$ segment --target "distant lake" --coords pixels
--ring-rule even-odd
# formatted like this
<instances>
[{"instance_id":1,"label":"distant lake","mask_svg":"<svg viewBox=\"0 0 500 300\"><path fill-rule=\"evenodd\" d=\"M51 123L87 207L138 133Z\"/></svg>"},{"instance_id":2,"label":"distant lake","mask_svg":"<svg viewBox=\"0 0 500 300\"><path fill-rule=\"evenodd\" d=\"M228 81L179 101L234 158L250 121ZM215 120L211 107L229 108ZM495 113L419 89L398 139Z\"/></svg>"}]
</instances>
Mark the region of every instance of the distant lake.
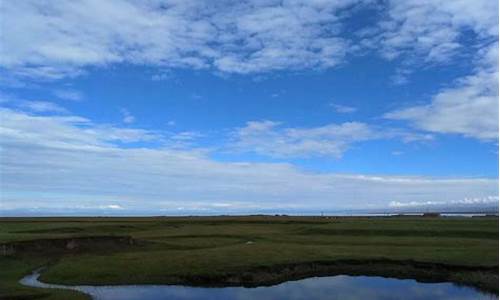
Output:
<instances>
[{"instance_id":1,"label":"distant lake","mask_svg":"<svg viewBox=\"0 0 500 300\"><path fill-rule=\"evenodd\" d=\"M346 276L316 277L295 281L291 281L268 287L246 288L241 287L209 288L193 287L174 285L134 285L112 286L71 286L48 284L38 281L39 274L36 272L23 278L20 283L24 285L35 287L70 289L80 291L90 295L96 300L119 300L204 299L224 300L229 299L254 299L265 300L286 299L290 300L299 299L402 299L410 300L425 299L442 299L459 300L472 299L476 300L483 299L498 299L496 295L485 294L471 288L458 286L451 283L420 283L414 280L404 280L378 277L358 276Z\"/></svg>"}]
</instances>

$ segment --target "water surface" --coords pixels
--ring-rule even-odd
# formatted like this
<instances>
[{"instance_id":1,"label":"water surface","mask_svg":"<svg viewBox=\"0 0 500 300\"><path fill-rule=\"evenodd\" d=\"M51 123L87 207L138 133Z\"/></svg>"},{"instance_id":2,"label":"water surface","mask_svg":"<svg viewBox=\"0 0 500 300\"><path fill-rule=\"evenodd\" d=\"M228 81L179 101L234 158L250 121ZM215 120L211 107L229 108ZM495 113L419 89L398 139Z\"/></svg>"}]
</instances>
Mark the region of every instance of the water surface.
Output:
<instances>
[{"instance_id":1,"label":"water surface","mask_svg":"<svg viewBox=\"0 0 500 300\"><path fill-rule=\"evenodd\" d=\"M420 283L414 280L405 280L367 276L347 276L343 275L327 277L316 277L295 281L291 281L269 287L246 288L240 287L212 288L205 288L174 285L133 285L111 286L69 286L43 283L38 281L39 273L35 272L23 278L19 283L34 287L72 289L91 295L94 300L152 300L207 299L222 300L229 299L248 300L255 299L264 300L287 299L291 300L300 299L400 299L412 300L427 299L442 299L459 300L472 299L476 300L485 299L499 299L495 295L485 294L468 287L462 287L449 283Z\"/></svg>"}]
</instances>

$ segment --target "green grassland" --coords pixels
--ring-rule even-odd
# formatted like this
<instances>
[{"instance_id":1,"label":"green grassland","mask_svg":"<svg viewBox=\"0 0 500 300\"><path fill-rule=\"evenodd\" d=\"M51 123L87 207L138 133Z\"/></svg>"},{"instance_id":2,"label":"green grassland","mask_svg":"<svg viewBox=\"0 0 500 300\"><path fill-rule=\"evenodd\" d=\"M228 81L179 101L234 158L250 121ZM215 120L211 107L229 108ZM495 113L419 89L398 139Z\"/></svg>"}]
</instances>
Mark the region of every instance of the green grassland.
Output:
<instances>
[{"instance_id":1,"label":"green grassland","mask_svg":"<svg viewBox=\"0 0 500 300\"><path fill-rule=\"evenodd\" d=\"M339 217L335 218L272 216L247 216L243 217L168 217L142 218L0 218L0 245L6 245L13 249L0 256L0 299L86 299L85 295L67 291L35 289L19 285L18 280L40 266L48 266L42 274L41 281L65 284L165 284L172 283L202 285L247 285L270 284L285 280L316 275L340 274L361 274L432 280L448 280L473 286L498 293L498 217L464 218L384 217ZM52 241L69 241L76 238L76 246L68 248ZM129 237L128 242L113 240L102 242L108 237Z\"/></svg>"}]
</instances>

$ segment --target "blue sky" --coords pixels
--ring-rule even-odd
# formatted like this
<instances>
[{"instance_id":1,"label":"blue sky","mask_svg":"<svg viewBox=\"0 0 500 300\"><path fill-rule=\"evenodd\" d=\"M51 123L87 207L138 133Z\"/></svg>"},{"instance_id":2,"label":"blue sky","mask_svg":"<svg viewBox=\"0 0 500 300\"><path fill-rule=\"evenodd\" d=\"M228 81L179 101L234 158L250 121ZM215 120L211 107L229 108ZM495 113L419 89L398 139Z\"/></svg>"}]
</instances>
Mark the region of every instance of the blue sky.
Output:
<instances>
[{"instance_id":1,"label":"blue sky","mask_svg":"<svg viewBox=\"0 0 500 300\"><path fill-rule=\"evenodd\" d=\"M498 205L498 4L493 1L310 1L223 1L215 5L209 1L86 1L2 2L0 65L1 210L8 214L80 213L85 214L145 214L295 212L354 209L385 209L440 205Z\"/></svg>"}]
</instances>

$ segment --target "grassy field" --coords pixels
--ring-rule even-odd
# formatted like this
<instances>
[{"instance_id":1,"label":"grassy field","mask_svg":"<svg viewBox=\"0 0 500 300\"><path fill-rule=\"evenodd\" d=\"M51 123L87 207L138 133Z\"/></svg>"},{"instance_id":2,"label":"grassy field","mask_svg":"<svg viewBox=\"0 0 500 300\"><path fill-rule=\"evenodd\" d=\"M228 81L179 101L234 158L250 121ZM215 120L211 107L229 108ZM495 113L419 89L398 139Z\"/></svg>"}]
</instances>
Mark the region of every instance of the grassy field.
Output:
<instances>
[{"instance_id":1,"label":"grassy field","mask_svg":"<svg viewBox=\"0 0 500 300\"><path fill-rule=\"evenodd\" d=\"M339 274L362 274L433 280L448 280L473 286L498 293L498 217L464 218L384 217L344 217L340 218L248 216L244 217L112 218L0 218L0 244L4 248L0 260L0 299L86 299L84 295L64 291L35 289L18 285L18 279L41 266L48 266L41 276L42 281L65 284L84 284L183 283L203 285L234 284L251 285L266 284L313 275Z\"/></svg>"}]
</instances>

